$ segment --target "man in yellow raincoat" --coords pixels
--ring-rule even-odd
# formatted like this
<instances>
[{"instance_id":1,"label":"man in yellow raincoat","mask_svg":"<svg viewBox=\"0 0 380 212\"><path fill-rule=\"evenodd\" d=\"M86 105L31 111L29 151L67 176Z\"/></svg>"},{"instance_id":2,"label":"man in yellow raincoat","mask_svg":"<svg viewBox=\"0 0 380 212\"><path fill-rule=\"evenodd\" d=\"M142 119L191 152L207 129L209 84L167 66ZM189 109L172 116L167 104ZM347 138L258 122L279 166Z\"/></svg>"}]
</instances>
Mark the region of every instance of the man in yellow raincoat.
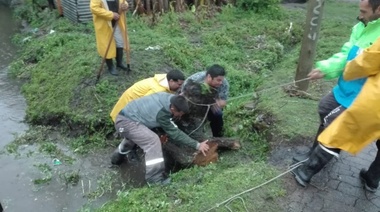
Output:
<instances>
[{"instance_id":1,"label":"man in yellow raincoat","mask_svg":"<svg viewBox=\"0 0 380 212\"><path fill-rule=\"evenodd\" d=\"M318 140L325 146L341 149L353 154L357 154L361 150L370 143L380 138L380 75L380 39L378 39L371 47L367 49L354 60L348 63L343 76L345 80L353 80L363 78L367 78L366 82L352 105L344 112L319 136ZM360 176L364 184L364 188L374 193L379 186L380 176L380 154L378 150L377 156L367 171L363 169L360 172ZM380 141L375 142L379 151L380 148Z\"/></svg>"},{"instance_id":2,"label":"man in yellow raincoat","mask_svg":"<svg viewBox=\"0 0 380 212\"><path fill-rule=\"evenodd\" d=\"M360 14L358 18L361 22L354 26L349 41L344 44L341 52L334 55L327 60L321 61L317 63L317 69L313 70L308 76L312 79L318 79L322 78L331 79L339 76L338 84L333 88L332 92L328 94L320 101L319 108L319 112L321 123L315 140L313 146L303 159L293 158L296 161L303 161L303 165L292 171L297 182L302 186L306 186L314 175L320 171L334 156L339 157L340 149L332 145L323 145L319 143L319 134L323 132L331 123L335 122L336 118L343 114L346 109L350 107L359 94L367 79L363 78L347 81L343 76L343 71L348 61L355 59L362 51L372 45L380 36L380 0L361 0L359 4L360 10Z\"/></svg>"},{"instance_id":3,"label":"man in yellow raincoat","mask_svg":"<svg viewBox=\"0 0 380 212\"><path fill-rule=\"evenodd\" d=\"M178 70L174 69L165 74L157 74L153 77L142 80L137 82L125 91L119 99L112 111L110 115L114 123L116 120L116 118L124 107L130 102L141 97L150 95L154 93L161 92L174 93L181 87L184 82L185 78L184 74ZM123 161L126 155L129 162L136 162L137 157L135 151L133 151L135 146L129 146L127 141L123 140L119 145L114 152L111 157L111 163L115 165L120 165Z\"/></svg>"},{"instance_id":4,"label":"man in yellow raincoat","mask_svg":"<svg viewBox=\"0 0 380 212\"><path fill-rule=\"evenodd\" d=\"M116 63L118 67L126 71L127 67L123 63L123 49L126 49L127 42L125 22L126 20L125 13L128 9L128 3L124 0L91 0L90 5L90 9L93 15L93 19L96 37L97 48L99 54L102 58L105 57L108 70L112 75L119 75L113 63L113 58L117 57L116 58ZM106 56L106 51L109 44L109 50L108 51ZM110 44L109 43L110 39L111 40L112 34L113 38ZM113 35L113 30L115 30L114 35Z\"/></svg>"}]
</instances>

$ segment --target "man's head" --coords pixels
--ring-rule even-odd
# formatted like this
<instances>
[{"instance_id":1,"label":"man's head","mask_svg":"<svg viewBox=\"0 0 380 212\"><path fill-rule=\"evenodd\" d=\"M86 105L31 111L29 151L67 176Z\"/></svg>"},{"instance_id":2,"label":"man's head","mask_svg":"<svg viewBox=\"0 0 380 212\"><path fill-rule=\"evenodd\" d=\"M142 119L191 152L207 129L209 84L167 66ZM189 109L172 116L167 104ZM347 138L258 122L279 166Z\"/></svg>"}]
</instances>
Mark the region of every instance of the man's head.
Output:
<instances>
[{"instance_id":1,"label":"man's head","mask_svg":"<svg viewBox=\"0 0 380 212\"><path fill-rule=\"evenodd\" d=\"M168 81L170 90L173 91L177 91L182 85L185 79L185 77L183 73L180 71L175 69L168 72L166 77Z\"/></svg>"},{"instance_id":2,"label":"man's head","mask_svg":"<svg viewBox=\"0 0 380 212\"><path fill-rule=\"evenodd\" d=\"M170 99L171 106L170 104L170 111L175 118L179 118L183 115L189 112L189 106L187 101L185 97L184 96L176 95Z\"/></svg>"},{"instance_id":3,"label":"man's head","mask_svg":"<svg viewBox=\"0 0 380 212\"><path fill-rule=\"evenodd\" d=\"M358 19L366 25L371 21L376 20L379 18L380 18L380 0L360 0L359 6L360 10L360 15L359 13Z\"/></svg>"},{"instance_id":4,"label":"man's head","mask_svg":"<svg viewBox=\"0 0 380 212\"><path fill-rule=\"evenodd\" d=\"M215 64L208 68L206 72L206 77L205 82L209 85L214 88L217 88L221 86L223 82L226 72L224 68L222 66Z\"/></svg>"}]
</instances>

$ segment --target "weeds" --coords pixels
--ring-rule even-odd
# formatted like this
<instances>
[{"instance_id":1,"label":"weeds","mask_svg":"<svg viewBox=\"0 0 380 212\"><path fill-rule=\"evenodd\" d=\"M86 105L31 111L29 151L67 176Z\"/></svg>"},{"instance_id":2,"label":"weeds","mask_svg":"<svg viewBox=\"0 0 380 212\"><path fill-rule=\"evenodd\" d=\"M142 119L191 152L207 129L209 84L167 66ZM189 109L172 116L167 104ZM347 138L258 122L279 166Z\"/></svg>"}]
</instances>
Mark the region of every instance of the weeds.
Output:
<instances>
[{"instance_id":1,"label":"weeds","mask_svg":"<svg viewBox=\"0 0 380 212\"><path fill-rule=\"evenodd\" d=\"M35 179L34 178L33 183L37 185L42 184L44 184L50 182L52 178L52 169L48 164L44 163L45 164L40 164L34 165L43 175L43 177L41 178Z\"/></svg>"}]
</instances>

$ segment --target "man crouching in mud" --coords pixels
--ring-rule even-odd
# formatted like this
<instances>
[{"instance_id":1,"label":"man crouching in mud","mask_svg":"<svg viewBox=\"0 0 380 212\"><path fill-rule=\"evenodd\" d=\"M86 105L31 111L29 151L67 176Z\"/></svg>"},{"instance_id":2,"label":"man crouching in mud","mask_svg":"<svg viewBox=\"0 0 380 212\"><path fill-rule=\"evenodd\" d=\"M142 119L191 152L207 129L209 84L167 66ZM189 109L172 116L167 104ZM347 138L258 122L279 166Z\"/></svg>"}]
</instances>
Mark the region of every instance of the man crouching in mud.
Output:
<instances>
[{"instance_id":1,"label":"man crouching in mud","mask_svg":"<svg viewBox=\"0 0 380 212\"><path fill-rule=\"evenodd\" d=\"M115 125L116 129L124 139L122 143L118 146L120 152L129 152L136 144L145 152L145 161L146 169L145 178L148 184L155 184L166 185L170 183L170 178L164 176L165 167L160 138L152 129L158 127L162 128L171 140L171 142L177 143L189 146L200 151L205 155L209 148L206 140L201 143L191 138L177 127L173 120L178 119L184 114L189 112L189 106L185 97L164 92L161 92L142 97L132 101L125 106L116 118Z\"/></svg>"}]
</instances>

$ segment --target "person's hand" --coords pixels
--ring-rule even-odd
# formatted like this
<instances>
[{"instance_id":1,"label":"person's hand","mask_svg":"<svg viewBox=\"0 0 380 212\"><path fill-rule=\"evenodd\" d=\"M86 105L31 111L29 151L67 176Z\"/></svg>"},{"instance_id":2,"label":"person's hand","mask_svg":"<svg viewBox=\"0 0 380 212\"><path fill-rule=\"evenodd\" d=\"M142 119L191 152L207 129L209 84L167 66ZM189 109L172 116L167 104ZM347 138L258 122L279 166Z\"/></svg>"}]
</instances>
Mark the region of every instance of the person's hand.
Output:
<instances>
[{"instance_id":1,"label":"person's hand","mask_svg":"<svg viewBox=\"0 0 380 212\"><path fill-rule=\"evenodd\" d=\"M113 20L119 20L120 16L119 14L114 12L113 15Z\"/></svg>"},{"instance_id":2,"label":"person's hand","mask_svg":"<svg viewBox=\"0 0 380 212\"><path fill-rule=\"evenodd\" d=\"M317 69L313 69L308 75L308 77L312 80L322 79L325 75L321 70Z\"/></svg>"},{"instance_id":3,"label":"person's hand","mask_svg":"<svg viewBox=\"0 0 380 212\"><path fill-rule=\"evenodd\" d=\"M209 149L209 145L207 144L208 140L204 140L206 141L201 142L199 146L199 149L198 150L202 152L205 157L206 155L206 153Z\"/></svg>"},{"instance_id":4,"label":"person's hand","mask_svg":"<svg viewBox=\"0 0 380 212\"><path fill-rule=\"evenodd\" d=\"M226 106L227 102L227 101L221 99L217 99L216 101L216 105L217 104L219 108L222 108Z\"/></svg>"},{"instance_id":5,"label":"person's hand","mask_svg":"<svg viewBox=\"0 0 380 212\"><path fill-rule=\"evenodd\" d=\"M215 100L215 104L212 105L211 109L213 113L217 113L226 105L226 101L225 100L217 99Z\"/></svg>"},{"instance_id":6,"label":"person's hand","mask_svg":"<svg viewBox=\"0 0 380 212\"><path fill-rule=\"evenodd\" d=\"M120 7L121 11L127 11L128 9L128 5L124 3L122 3Z\"/></svg>"}]
</instances>

